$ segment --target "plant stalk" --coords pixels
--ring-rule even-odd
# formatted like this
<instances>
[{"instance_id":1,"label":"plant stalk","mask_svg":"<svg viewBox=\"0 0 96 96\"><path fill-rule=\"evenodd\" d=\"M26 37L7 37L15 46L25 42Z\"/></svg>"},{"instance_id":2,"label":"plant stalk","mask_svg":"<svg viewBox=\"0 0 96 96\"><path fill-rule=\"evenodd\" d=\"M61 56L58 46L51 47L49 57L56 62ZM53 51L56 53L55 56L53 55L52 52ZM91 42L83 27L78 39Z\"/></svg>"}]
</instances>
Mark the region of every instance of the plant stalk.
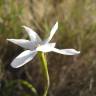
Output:
<instances>
[{"instance_id":1,"label":"plant stalk","mask_svg":"<svg viewBox=\"0 0 96 96\"><path fill-rule=\"evenodd\" d=\"M50 83L48 70L47 63L47 61L44 53L42 52L38 52L38 55L41 61L41 65L42 71L44 78L45 82L43 83L45 83L43 96L47 96L48 91Z\"/></svg>"}]
</instances>

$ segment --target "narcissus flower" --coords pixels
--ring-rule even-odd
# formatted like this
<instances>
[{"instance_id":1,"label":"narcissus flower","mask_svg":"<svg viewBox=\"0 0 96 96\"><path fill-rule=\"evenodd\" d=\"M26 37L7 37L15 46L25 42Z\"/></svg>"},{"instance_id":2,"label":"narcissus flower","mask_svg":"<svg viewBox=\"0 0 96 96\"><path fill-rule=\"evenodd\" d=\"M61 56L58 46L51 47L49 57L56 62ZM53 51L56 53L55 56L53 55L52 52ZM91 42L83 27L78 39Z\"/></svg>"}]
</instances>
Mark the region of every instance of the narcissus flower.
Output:
<instances>
[{"instance_id":1,"label":"narcissus flower","mask_svg":"<svg viewBox=\"0 0 96 96\"><path fill-rule=\"evenodd\" d=\"M27 26L23 26L23 27L26 31L28 34L30 38L30 40L20 39L6 39L9 41L22 47L26 49L28 50L26 50L19 55L12 61L11 65L13 68L17 68L22 66L30 61L34 58L38 51L41 51L45 53L48 52L54 52L59 53L65 55L76 55L80 53L80 51L76 51L75 49L59 49L55 48L56 43L49 43L56 31L57 31L58 27L58 22L56 22L56 23L51 30L49 37L45 40L43 42L41 39L38 35L38 34L28 27Z\"/></svg>"}]
</instances>

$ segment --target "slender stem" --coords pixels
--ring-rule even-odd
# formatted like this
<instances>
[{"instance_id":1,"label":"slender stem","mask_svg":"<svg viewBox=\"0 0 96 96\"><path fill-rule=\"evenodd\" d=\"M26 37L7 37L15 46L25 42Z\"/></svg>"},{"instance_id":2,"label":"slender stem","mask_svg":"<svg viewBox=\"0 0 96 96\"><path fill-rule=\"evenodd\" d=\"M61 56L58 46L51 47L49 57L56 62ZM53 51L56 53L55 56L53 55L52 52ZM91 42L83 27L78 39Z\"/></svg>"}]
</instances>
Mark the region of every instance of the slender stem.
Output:
<instances>
[{"instance_id":1,"label":"slender stem","mask_svg":"<svg viewBox=\"0 0 96 96\"><path fill-rule=\"evenodd\" d=\"M48 91L50 83L49 78L48 70L46 58L43 52L38 52L39 57L41 61L41 66L43 74L45 81L44 92L43 96L47 96Z\"/></svg>"}]
</instances>

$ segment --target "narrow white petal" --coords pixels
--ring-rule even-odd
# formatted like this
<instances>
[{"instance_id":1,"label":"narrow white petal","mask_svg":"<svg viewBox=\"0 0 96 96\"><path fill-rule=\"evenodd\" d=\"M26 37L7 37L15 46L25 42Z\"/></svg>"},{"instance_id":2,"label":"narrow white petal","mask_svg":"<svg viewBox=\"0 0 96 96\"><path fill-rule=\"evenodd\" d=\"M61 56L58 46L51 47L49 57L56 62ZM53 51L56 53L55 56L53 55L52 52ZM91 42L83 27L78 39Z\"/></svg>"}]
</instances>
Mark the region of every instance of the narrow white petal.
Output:
<instances>
[{"instance_id":1,"label":"narrow white petal","mask_svg":"<svg viewBox=\"0 0 96 96\"><path fill-rule=\"evenodd\" d=\"M21 47L28 49L33 50L36 46L35 42L29 41L30 40L20 39L6 39L9 41L15 44L20 46Z\"/></svg>"},{"instance_id":2,"label":"narrow white petal","mask_svg":"<svg viewBox=\"0 0 96 96\"><path fill-rule=\"evenodd\" d=\"M28 34L31 40L31 41L40 42L41 42L41 39L37 33L30 28L26 26L22 26L26 31Z\"/></svg>"},{"instance_id":3,"label":"narrow white petal","mask_svg":"<svg viewBox=\"0 0 96 96\"><path fill-rule=\"evenodd\" d=\"M46 43L46 44L39 46L38 46L36 50L38 51L47 52L53 51L51 50L55 47L56 43Z\"/></svg>"},{"instance_id":4,"label":"narrow white petal","mask_svg":"<svg viewBox=\"0 0 96 96\"><path fill-rule=\"evenodd\" d=\"M75 49L61 49L53 48L53 50L51 51L58 53L65 55L76 55L80 53L80 51L76 51Z\"/></svg>"},{"instance_id":5,"label":"narrow white petal","mask_svg":"<svg viewBox=\"0 0 96 96\"><path fill-rule=\"evenodd\" d=\"M50 41L57 30L58 28L58 22L56 22L56 23L52 28L50 34L48 38L45 42L49 42Z\"/></svg>"},{"instance_id":6,"label":"narrow white petal","mask_svg":"<svg viewBox=\"0 0 96 96\"><path fill-rule=\"evenodd\" d=\"M18 68L22 66L32 60L36 54L36 52L33 52L29 50L27 50L23 52L12 61L11 66L14 68Z\"/></svg>"}]
</instances>

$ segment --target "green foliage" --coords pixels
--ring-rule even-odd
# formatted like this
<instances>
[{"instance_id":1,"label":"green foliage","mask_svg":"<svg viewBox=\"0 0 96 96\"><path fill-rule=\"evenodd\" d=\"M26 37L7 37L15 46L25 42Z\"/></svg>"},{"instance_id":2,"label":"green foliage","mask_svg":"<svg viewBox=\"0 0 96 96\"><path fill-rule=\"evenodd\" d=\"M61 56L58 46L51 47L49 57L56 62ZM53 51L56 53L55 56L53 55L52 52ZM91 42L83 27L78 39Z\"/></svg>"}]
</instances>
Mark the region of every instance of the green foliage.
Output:
<instances>
[{"instance_id":1,"label":"green foliage","mask_svg":"<svg viewBox=\"0 0 96 96\"><path fill-rule=\"evenodd\" d=\"M0 35L3 35L3 37L12 37L13 36L18 38L20 34L21 33L19 33L21 28L20 27L21 23L22 24L20 19L22 14L22 10L23 6L22 7L22 1L21 3L22 0L19 2L15 2L12 0L6 0L8 1L1 0L0 3L1 7L0 5ZM19 4L20 2L21 4Z\"/></svg>"},{"instance_id":2,"label":"green foliage","mask_svg":"<svg viewBox=\"0 0 96 96\"><path fill-rule=\"evenodd\" d=\"M30 94L33 94L35 96L37 96L37 94L36 90L31 83L28 82L24 80L12 80L10 81L6 81L4 82L4 86L2 86L2 88L0 92L0 93L2 96L6 96L7 93L7 96L10 96L18 94L19 93L14 92L17 91L21 91L21 94L20 92L21 96L30 96ZM24 85L26 89L27 87L29 91L30 90L29 92L31 93L29 94L30 93L24 92L24 89L21 89L24 88ZM22 87L20 88L16 86L19 85ZM22 91L23 90L23 93Z\"/></svg>"}]
</instances>

